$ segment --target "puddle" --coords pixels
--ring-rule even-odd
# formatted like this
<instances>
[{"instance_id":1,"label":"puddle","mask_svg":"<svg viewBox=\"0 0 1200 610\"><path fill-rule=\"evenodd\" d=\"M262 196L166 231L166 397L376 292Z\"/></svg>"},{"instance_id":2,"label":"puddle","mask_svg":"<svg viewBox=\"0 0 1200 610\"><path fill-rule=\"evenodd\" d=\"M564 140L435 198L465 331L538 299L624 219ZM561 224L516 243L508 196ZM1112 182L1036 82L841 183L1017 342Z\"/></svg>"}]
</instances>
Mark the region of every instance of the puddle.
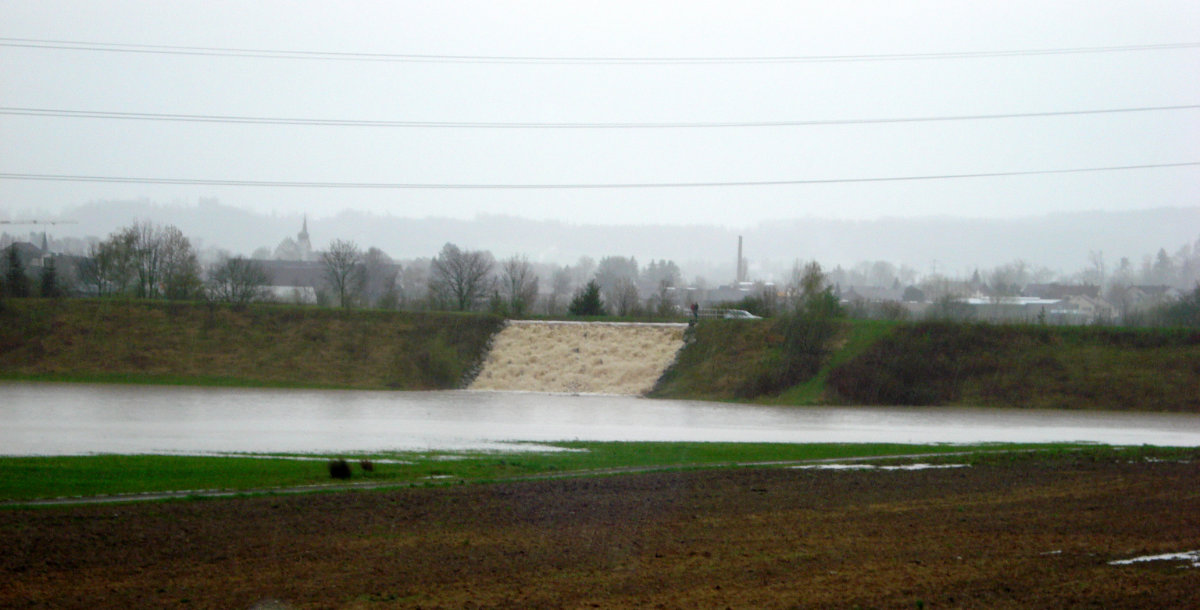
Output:
<instances>
[{"instance_id":1,"label":"puddle","mask_svg":"<svg viewBox=\"0 0 1200 610\"><path fill-rule=\"evenodd\" d=\"M881 466L866 464L821 464L793 466L792 469L827 470L873 470L896 471L912 471L934 469L946 469L967 467L963 464L925 464L914 464L887 466Z\"/></svg>"},{"instance_id":2,"label":"puddle","mask_svg":"<svg viewBox=\"0 0 1200 610\"><path fill-rule=\"evenodd\" d=\"M353 456L308 456L286 455L254 454L231 452L162 452L163 455L190 457L213 457L292 461L303 461L324 462L341 457L349 461L357 461L364 458ZM377 464L391 464L410 465L415 463L407 460L366 458L370 461Z\"/></svg>"},{"instance_id":3,"label":"puddle","mask_svg":"<svg viewBox=\"0 0 1200 610\"><path fill-rule=\"evenodd\" d=\"M1200 568L1200 550L1188 552L1143 556L1122 560L1110 561L1108 565L1128 565L1145 562L1156 561L1180 561L1185 562L1189 565L1178 566L1182 568L1190 567L1195 568Z\"/></svg>"}]
</instances>

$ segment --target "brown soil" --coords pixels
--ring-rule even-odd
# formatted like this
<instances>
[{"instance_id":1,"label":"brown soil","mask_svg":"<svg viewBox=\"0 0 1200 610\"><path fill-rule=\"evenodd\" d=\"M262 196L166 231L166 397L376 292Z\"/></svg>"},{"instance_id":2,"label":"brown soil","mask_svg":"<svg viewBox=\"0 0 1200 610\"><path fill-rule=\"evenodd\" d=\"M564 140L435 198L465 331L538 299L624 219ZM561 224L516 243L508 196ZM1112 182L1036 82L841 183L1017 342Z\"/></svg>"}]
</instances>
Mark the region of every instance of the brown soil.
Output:
<instances>
[{"instance_id":1,"label":"brown soil","mask_svg":"<svg viewBox=\"0 0 1200 610\"><path fill-rule=\"evenodd\" d=\"M1200 550L1200 463L1029 462L954 469L894 472L769 469L681 472L424 489L0 511L0 607L189 608L595 607L740 608L776 607L1161 608L1200 607L1200 569L1181 562L1150 562L1115 567L1108 562L1143 555Z\"/></svg>"}]
</instances>

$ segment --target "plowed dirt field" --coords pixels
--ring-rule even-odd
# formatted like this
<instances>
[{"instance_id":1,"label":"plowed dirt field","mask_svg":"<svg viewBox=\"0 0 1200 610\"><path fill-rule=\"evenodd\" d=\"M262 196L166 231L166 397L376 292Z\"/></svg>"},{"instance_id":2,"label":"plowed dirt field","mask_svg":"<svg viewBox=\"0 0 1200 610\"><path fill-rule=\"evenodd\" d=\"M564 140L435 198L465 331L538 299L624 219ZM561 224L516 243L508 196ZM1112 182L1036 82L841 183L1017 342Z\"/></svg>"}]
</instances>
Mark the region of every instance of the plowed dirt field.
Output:
<instances>
[{"instance_id":1,"label":"plowed dirt field","mask_svg":"<svg viewBox=\"0 0 1200 610\"><path fill-rule=\"evenodd\" d=\"M1112 566L1112 560L1200 550L1200 464L1163 462L1123 463L1030 460L953 469L894 471L767 469L693 471L419 489L95 506L0 510L0 607L9 608L726 608L1064 608L1200 608L1200 568L1187 561L1152 561Z\"/></svg>"}]
</instances>

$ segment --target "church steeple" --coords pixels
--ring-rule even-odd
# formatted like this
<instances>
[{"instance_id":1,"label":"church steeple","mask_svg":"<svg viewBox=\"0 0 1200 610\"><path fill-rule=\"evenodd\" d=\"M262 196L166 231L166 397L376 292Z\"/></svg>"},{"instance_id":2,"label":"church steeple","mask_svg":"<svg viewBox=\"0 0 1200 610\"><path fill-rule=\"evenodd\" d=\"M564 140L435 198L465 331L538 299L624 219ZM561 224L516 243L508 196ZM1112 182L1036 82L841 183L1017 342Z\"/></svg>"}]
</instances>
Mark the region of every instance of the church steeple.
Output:
<instances>
[{"instance_id":1,"label":"church steeple","mask_svg":"<svg viewBox=\"0 0 1200 610\"><path fill-rule=\"evenodd\" d=\"M304 215L302 223L302 230L297 236L296 242L299 259L306 261L314 259L312 247L307 229L307 216Z\"/></svg>"}]
</instances>

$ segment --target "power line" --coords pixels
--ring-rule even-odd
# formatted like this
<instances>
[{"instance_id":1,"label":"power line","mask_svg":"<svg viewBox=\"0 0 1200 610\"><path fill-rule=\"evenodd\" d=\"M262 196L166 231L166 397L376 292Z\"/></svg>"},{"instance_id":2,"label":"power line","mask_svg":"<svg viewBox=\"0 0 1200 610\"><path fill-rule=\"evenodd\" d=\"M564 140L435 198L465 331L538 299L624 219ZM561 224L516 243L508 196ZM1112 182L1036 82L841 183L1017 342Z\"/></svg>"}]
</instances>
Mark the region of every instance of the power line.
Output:
<instances>
[{"instance_id":1,"label":"power line","mask_svg":"<svg viewBox=\"0 0 1200 610\"><path fill-rule=\"evenodd\" d=\"M265 181L221 179L157 178L17 173L0 173L0 179L40 181L221 186L348 189L392 189L457 190L581 190L740 187L780 186L941 180L1067 174L1200 166L1200 161L1187 162L1061 169L908 176L744 181L667 182L661 183L580 183L534 184L399 183L292 181Z\"/></svg>"},{"instance_id":2,"label":"power line","mask_svg":"<svg viewBox=\"0 0 1200 610\"><path fill-rule=\"evenodd\" d=\"M0 46L43 49L148 54L236 57L307 60L373 62L555 64L752 64L898 61L1042 56L1051 55L1138 52L1200 48L1200 42L1005 50L891 54L807 55L722 57L714 56L652 57L561 56L451 55L311 51L114 43L0 37Z\"/></svg>"},{"instance_id":3,"label":"power line","mask_svg":"<svg viewBox=\"0 0 1200 610\"><path fill-rule=\"evenodd\" d=\"M1188 110L1200 109L1200 104L1017 113L934 116L918 117L782 121L676 122L619 122L609 123L587 122L474 122L357 120L241 116L120 112L13 107L0 107L0 115L104 119L246 124L397 128L465 128L488 129L680 129L703 128L746 128L935 122L1049 117Z\"/></svg>"}]
</instances>

